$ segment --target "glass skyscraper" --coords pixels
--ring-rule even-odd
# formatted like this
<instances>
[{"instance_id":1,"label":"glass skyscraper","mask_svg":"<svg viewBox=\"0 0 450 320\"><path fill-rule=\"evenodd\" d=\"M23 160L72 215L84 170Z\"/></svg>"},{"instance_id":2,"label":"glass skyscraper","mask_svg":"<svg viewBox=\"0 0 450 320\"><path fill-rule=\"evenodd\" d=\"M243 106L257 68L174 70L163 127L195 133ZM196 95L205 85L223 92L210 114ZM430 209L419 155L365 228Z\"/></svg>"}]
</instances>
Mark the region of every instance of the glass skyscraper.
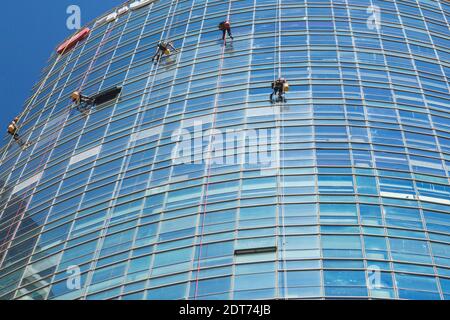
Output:
<instances>
[{"instance_id":1,"label":"glass skyscraper","mask_svg":"<svg viewBox=\"0 0 450 320\"><path fill-rule=\"evenodd\" d=\"M50 58L20 120L20 136L32 145L24 151L5 135L0 152L0 299L322 299L327 298L450 299L450 2L440 0L145 0L122 5L87 25L86 36ZM77 89L90 96L115 86L122 88L118 97L80 113L74 107L69 95ZM270 102L271 83L280 76L288 80L287 102ZM151 60L159 40L171 41L177 50L153 64ZM224 43L217 24L229 18L235 40ZM256 143L248 148L232 137L242 135ZM261 160L264 145L269 164Z\"/></svg>"}]
</instances>

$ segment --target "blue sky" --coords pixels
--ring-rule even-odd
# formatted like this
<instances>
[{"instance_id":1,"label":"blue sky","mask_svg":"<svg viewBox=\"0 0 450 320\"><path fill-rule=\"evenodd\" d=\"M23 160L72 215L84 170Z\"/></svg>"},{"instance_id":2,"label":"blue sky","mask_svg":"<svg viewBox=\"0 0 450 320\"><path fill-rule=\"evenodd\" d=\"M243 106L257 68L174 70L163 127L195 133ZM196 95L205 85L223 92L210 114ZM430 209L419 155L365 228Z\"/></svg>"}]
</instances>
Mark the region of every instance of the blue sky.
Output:
<instances>
[{"instance_id":1,"label":"blue sky","mask_svg":"<svg viewBox=\"0 0 450 320\"><path fill-rule=\"evenodd\" d=\"M68 30L66 26L66 21L69 15L65 12L70 5L78 5L81 9L82 26L109 9L125 2L124 0L24 0L22 1L2 1L2 9L0 13L0 29L2 33L0 52L0 95L2 99L0 103L0 133L5 132L7 125L14 116L22 111L25 101L30 95L31 89L38 79L41 71L45 66L47 61L55 47L74 31Z\"/></svg>"}]
</instances>

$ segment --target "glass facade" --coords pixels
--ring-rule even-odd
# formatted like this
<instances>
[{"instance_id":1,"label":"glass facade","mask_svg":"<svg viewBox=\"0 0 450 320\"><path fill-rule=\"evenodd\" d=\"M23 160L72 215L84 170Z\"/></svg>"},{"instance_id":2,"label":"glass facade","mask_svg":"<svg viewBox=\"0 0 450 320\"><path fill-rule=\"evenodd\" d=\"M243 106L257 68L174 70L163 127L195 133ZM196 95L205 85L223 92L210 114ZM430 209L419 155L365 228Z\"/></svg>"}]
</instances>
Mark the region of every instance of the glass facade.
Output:
<instances>
[{"instance_id":1,"label":"glass facade","mask_svg":"<svg viewBox=\"0 0 450 320\"><path fill-rule=\"evenodd\" d=\"M108 22L101 18L89 24L92 33L71 51L51 57L22 120L20 134L34 145L24 151L4 138L0 155L0 299L258 299L339 298L450 299L450 42L449 38L450 2L432 0L160 0L122 14ZM214 131L277 130L280 162L262 174L261 166L245 161L223 164L218 161L176 162L172 152L180 143L172 133L182 129L194 133L196 120L201 118L202 130L208 132L193 152L212 154ZM70 93L80 88L88 96L115 85L123 87L119 99L92 108L86 116L71 108ZM281 75L291 83L285 104L270 104L271 82ZM171 40L179 51L155 64L150 61L159 40ZM227 17L231 18L234 43L223 45L217 25Z\"/></svg>"}]
</instances>

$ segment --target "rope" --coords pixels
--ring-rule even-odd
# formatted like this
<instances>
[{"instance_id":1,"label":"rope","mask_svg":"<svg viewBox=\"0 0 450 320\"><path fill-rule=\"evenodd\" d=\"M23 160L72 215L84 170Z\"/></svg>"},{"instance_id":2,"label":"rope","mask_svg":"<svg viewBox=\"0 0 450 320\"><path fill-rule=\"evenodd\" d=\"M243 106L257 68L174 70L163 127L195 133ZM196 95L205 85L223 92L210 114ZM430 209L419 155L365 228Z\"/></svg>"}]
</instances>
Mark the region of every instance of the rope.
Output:
<instances>
[{"instance_id":1,"label":"rope","mask_svg":"<svg viewBox=\"0 0 450 320\"><path fill-rule=\"evenodd\" d=\"M85 288L88 288L92 279L92 273L100 257L100 249L106 236L107 231L111 222L111 213L109 212L105 220L100 237L98 238L100 239L97 245L97 249L95 254L91 261L91 265L87 273L86 283ZM148 76L147 82L145 88L151 88L153 85L156 73L157 73L159 64L153 64L152 62ZM143 121L143 116L140 120L138 111L136 119L133 126L135 128L140 128ZM144 93L141 100L140 109L143 109L147 104L149 99L145 99L147 95ZM121 168L121 172L127 172L129 165L129 157L123 165L123 171ZM116 193L113 198L116 196L120 189L123 181L120 181L114 192ZM136 142L129 142L128 150L131 150L134 146ZM83 295L85 299L88 294L86 289ZM160 41L164 39L164 32L160 36ZM166 23L164 29L167 27L168 19L166 19ZM149 15L153 7L149 9L148 15Z\"/></svg>"},{"instance_id":2,"label":"rope","mask_svg":"<svg viewBox=\"0 0 450 320\"><path fill-rule=\"evenodd\" d=\"M277 0L276 9L276 18L277 20L276 25L276 29L274 34L275 38L275 42L276 48L274 51L274 70L273 74L274 78L274 83L277 79L281 78L281 25L282 27L281 20L281 0Z\"/></svg>"},{"instance_id":3,"label":"rope","mask_svg":"<svg viewBox=\"0 0 450 320\"><path fill-rule=\"evenodd\" d=\"M274 47L273 62L273 83L274 81L274 84L277 79L277 67L276 60L277 62L278 43L279 38L278 35L278 31L279 25L276 21L275 26L274 41L275 49ZM278 4L278 0L277 1L276 8L276 19L278 19L278 12L279 8Z\"/></svg>"},{"instance_id":4,"label":"rope","mask_svg":"<svg viewBox=\"0 0 450 320\"><path fill-rule=\"evenodd\" d=\"M278 78L282 77L281 76L281 30L282 26L281 19L282 14L281 1L283 0L276 0L278 1L278 5L277 9L278 15L277 17L278 21L278 43L277 47L278 55Z\"/></svg>"},{"instance_id":5,"label":"rope","mask_svg":"<svg viewBox=\"0 0 450 320\"><path fill-rule=\"evenodd\" d=\"M156 63L156 64L152 63L148 78L148 83L146 84L146 88L150 88L149 89L146 95L145 93L141 102L141 106L142 110L145 106L147 106L150 99L151 94L154 84L155 80L155 76L156 76L159 70L159 67L160 63ZM137 128L141 127L143 120L143 116L137 124ZM160 42L164 39L164 33L168 33L164 31L161 35L159 42ZM164 30L167 26L168 20L166 20L166 25L165 23ZM178 5L178 0L172 0L177 2ZM170 24L169 29L171 29L171 25ZM173 1L171 5L172 7L173 3Z\"/></svg>"},{"instance_id":6,"label":"rope","mask_svg":"<svg viewBox=\"0 0 450 320\"><path fill-rule=\"evenodd\" d=\"M279 149L279 162L280 168L279 166L280 186L280 204L279 211L281 216L282 232L282 242L283 246L282 251L282 260L284 272L284 296L287 297L287 271L286 250L286 235L285 218L284 205L286 204L284 191L285 185L285 172L284 174L285 166L284 159L282 156L282 152L281 148L282 142L281 138L283 137L284 133L284 121L282 111L280 114L280 126Z\"/></svg>"},{"instance_id":7,"label":"rope","mask_svg":"<svg viewBox=\"0 0 450 320\"><path fill-rule=\"evenodd\" d=\"M0 267L3 263L9 249L7 244L10 244L10 240L14 238L19 228L21 220L22 220L27 208L30 199L25 199L30 195L32 195L35 188L31 188L28 192L25 193L24 199L20 202L19 207L12 219L13 220L8 229L5 239L2 243L0 247L0 255L2 255L0 259ZM39 163L35 172L38 172L43 169L46 163L44 159L48 159L47 155L51 152L56 144L63 127L61 124L65 122L66 118L65 117L55 125L59 130L58 137L53 140L51 147L47 147L45 152L41 155L41 159ZM19 117L21 117L26 113L39 92L42 90L43 86L48 79L54 68L61 58L66 53L67 47L58 56L49 72L47 73L46 77L38 90L30 100L30 103L27 107L21 114ZM10 239L8 239L11 233L11 230L15 227L15 228ZM63 69L67 66L69 59L68 57ZM66 116L68 113L66 111ZM14 226L16 224L17 222L17 226Z\"/></svg>"},{"instance_id":8,"label":"rope","mask_svg":"<svg viewBox=\"0 0 450 320\"><path fill-rule=\"evenodd\" d=\"M152 88L154 83L155 75L157 74L158 70L159 64L153 64L152 62L148 76L147 82L145 88ZM145 100L146 94L143 94L140 104L141 108L145 107L148 103L151 90L149 90L147 97ZM140 116L138 116L133 126L135 128L140 128L143 122L143 117L138 121L139 117ZM124 169L120 172L124 172L128 171L129 163L129 158L124 165ZM160 41L163 39L164 31L162 35L161 33ZM177 5L178 4L178 0L174 0L173 0L172 4L176 1ZM130 145L129 150L131 150L134 145ZM166 20L165 28L167 25L168 20ZM171 23L174 22L172 18ZM117 190L120 190L120 185L119 187ZM169 26L170 30L171 26Z\"/></svg>"},{"instance_id":9,"label":"rope","mask_svg":"<svg viewBox=\"0 0 450 320\"><path fill-rule=\"evenodd\" d=\"M18 209L14 215L12 223L11 223L4 241L1 246L0 253L5 249L4 254L1 260L6 257L7 250L9 249L8 246L10 240L14 239L15 235L16 235L29 203L29 199L27 197L32 195L36 186L26 192L23 200L21 201ZM41 156L41 159L36 171L37 172L41 171L45 167L46 161L45 162L46 157L53 149L58 139L57 137L53 142L51 147L46 148L47 151ZM14 227L14 230L10 239L8 239L9 235ZM59 124L65 121L63 120L58 123L57 127L62 129L62 126L59 126ZM2 265L3 261L0 261L0 266ZM17 226L14 226L16 223L17 222Z\"/></svg>"},{"instance_id":10,"label":"rope","mask_svg":"<svg viewBox=\"0 0 450 320\"><path fill-rule=\"evenodd\" d=\"M36 185L26 193L23 200L21 202L18 209L14 215L12 223L11 223L6 236L5 241L1 244L0 253L5 249L5 255L0 259L0 267L4 261L1 261L6 255L6 253L5 244L7 248L9 240L13 239L18 231L19 227L24 215L30 199L24 200L30 195L32 195L37 185ZM35 172L39 172L44 169L46 164L49 159L49 155L53 150L58 140L63 128L62 124L66 121L67 117L63 117L55 126L58 130L58 135L52 142L51 146L47 147L45 152L41 155L41 159L39 163ZM11 237L8 241L8 238L14 225L17 221L18 223ZM19 216L20 215L19 219L15 219ZM66 112L66 116L67 116L68 112ZM28 192L30 193L28 196Z\"/></svg>"},{"instance_id":11,"label":"rope","mask_svg":"<svg viewBox=\"0 0 450 320\"><path fill-rule=\"evenodd\" d=\"M0 260L0 266L1 266L8 250L8 245L9 241L13 239L16 235L27 208L31 199L26 199L29 195L33 195L34 191L37 186L37 184L26 193L25 192L25 197L21 202L18 209L14 215L12 224L11 223L4 241L3 242L0 249L0 253L4 250L4 254ZM53 150L56 144L63 129L63 125L62 124L66 121L68 112L66 112L66 117L63 118L54 126L59 130L57 134L58 136L52 142L51 146L47 147L45 152L41 156L40 161L35 172L39 172L43 170L49 159L49 155ZM10 234L17 220L17 225L14 230L10 239L8 240Z\"/></svg>"},{"instance_id":12,"label":"rope","mask_svg":"<svg viewBox=\"0 0 450 320\"><path fill-rule=\"evenodd\" d=\"M211 173L212 154L213 132L216 122L218 107L218 97L220 93L220 85L222 74L222 70L224 62L225 44L221 49L220 63L219 68L219 72L216 90L216 94L214 102L213 115L212 129L211 134L209 138L208 145L207 159L206 180L205 188L203 196L204 197L202 215L202 222L198 256L197 261L197 267L196 282L194 299L197 300L198 294L199 280L199 276L201 269L201 256L203 247L203 243L205 223L207 211L208 198L209 184ZM229 0L229 4L227 20L228 20L230 16L232 0Z\"/></svg>"},{"instance_id":13,"label":"rope","mask_svg":"<svg viewBox=\"0 0 450 320\"><path fill-rule=\"evenodd\" d=\"M24 208L27 206L27 200L22 200L19 205L19 209L15 212L11 222L8 228L7 234L6 234L4 239L5 239L2 243L0 249L0 266L2 265L6 256L8 249L9 242L13 239L17 231L20 224L19 223L23 217L23 215L25 212ZM26 199L29 195L30 190L25 193L24 198ZM11 234L14 234L10 237L9 237L13 228L15 228L14 232ZM20 213L20 217L17 221L17 218ZM17 226L14 225L17 223ZM21 214L22 209L23 211Z\"/></svg>"},{"instance_id":14,"label":"rope","mask_svg":"<svg viewBox=\"0 0 450 320\"><path fill-rule=\"evenodd\" d=\"M175 17L175 13L177 9L178 5L178 0L173 0L172 3L172 8L175 1L175 5L173 11L171 20L169 25L169 29L167 30L165 39L166 41L170 39L170 35L172 28L173 22Z\"/></svg>"},{"instance_id":15,"label":"rope","mask_svg":"<svg viewBox=\"0 0 450 320\"><path fill-rule=\"evenodd\" d=\"M22 200L19 205L19 207L12 219L12 223L9 225L7 233L4 239L5 239L0 246L0 266L2 265L3 261L6 256L8 243L14 236L17 232L19 224L17 225L16 229L13 233L13 236L9 239L8 239L15 224L17 219L18 223L22 220L25 210L22 213L18 221L17 218L20 213L28 204L28 200ZM19 120L28 112L37 96L40 93L55 67L65 53L67 48L65 48L61 54L56 58L54 63L36 91L29 101L28 105L26 107L22 113L18 116ZM6 155L9 148L14 138L11 138L5 151L2 157L2 162ZM65 66L66 66L70 58L67 58ZM29 197L27 193L25 194L25 198ZM17 131L19 131L19 127ZM7 200L10 201L10 199Z\"/></svg>"},{"instance_id":16,"label":"rope","mask_svg":"<svg viewBox=\"0 0 450 320\"><path fill-rule=\"evenodd\" d=\"M160 54L156 64L160 63L164 56L164 52L161 52L161 50L159 46L162 42L165 42L167 46L166 48L170 47L169 46L170 36L174 19L178 4L178 0L172 0L169 10L168 15L168 17L171 16L170 21L167 18L165 24L164 29L169 25L169 26L168 30L164 30L163 32L158 43L156 52L155 56ZM173 48L176 53L178 51L174 46ZM172 7L173 9L172 13L171 14Z\"/></svg>"},{"instance_id":17,"label":"rope","mask_svg":"<svg viewBox=\"0 0 450 320\"><path fill-rule=\"evenodd\" d=\"M282 109L280 107L280 142L279 146L280 164L280 170L281 194L280 212L281 214L283 247L282 254L282 260L284 271L284 297L287 298L288 294L287 272L286 249L286 236L285 217L284 206L286 202L285 199L284 187L285 187L285 172L284 158L280 155L282 155L281 144L281 138L284 134L284 121ZM279 2L279 43L278 52L279 78L282 74L281 44L281 40L282 38L281 34L282 30L282 9L281 4L282 0L278 0Z\"/></svg>"},{"instance_id":18,"label":"rope","mask_svg":"<svg viewBox=\"0 0 450 320\"><path fill-rule=\"evenodd\" d=\"M284 159L282 159L281 137L283 136L284 130L284 123L282 107L283 103L279 102L275 107L278 112L277 127L277 142L278 146L277 155L278 159L277 160L279 166L278 170L279 196L279 207L277 221L277 235L280 236L279 231L279 224L281 219L281 229L282 227L281 235L282 241L281 256L283 267L283 285L284 297L287 298L287 277L286 244L286 239L285 216L284 211L285 199L284 188L285 184L284 167ZM277 0L277 30L276 34L277 40L276 63L274 67L278 66L278 78L281 78L281 67L282 63L281 58L281 15L282 11L281 0Z\"/></svg>"},{"instance_id":19,"label":"rope","mask_svg":"<svg viewBox=\"0 0 450 320\"><path fill-rule=\"evenodd\" d=\"M54 63L49 71L45 77L42 81L39 87L30 99L28 103L22 112L19 114L17 123L19 123L21 118L26 114L28 113L34 101L38 95L42 90L48 79L59 61L64 54L67 48L65 48L63 52L56 58ZM2 163L6 156L10 147L14 140L12 136L8 143L6 149L5 147L4 152L0 161L0 163ZM19 133L20 129L19 125L17 129L17 134Z\"/></svg>"},{"instance_id":20,"label":"rope","mask_svg":"<svg viewBox=\"0 0 450 320\"><path fill-rule=\"evenodd\" d=\"M85 71L83 76L78 86L78 91L80 91L81 92L92 69L96 61L97 61L98 55L105 44L108 39L109 41L109 37L112 31L112 27L113 23L108 24L108 30L104 35L91 61L87 70Z\"/></svg>"}]
</instances>

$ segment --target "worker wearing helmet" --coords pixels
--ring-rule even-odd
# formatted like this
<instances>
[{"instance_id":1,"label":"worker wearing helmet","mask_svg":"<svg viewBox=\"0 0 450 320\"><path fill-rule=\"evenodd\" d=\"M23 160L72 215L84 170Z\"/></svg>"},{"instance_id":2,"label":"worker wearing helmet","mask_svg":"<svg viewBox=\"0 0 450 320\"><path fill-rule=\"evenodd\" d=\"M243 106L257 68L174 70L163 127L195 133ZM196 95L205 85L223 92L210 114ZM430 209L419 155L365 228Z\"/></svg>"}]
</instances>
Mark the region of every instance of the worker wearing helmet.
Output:
<instances>
[{"instance_id":1,"label":"worker wearing helmet","mask_svg":"<svg viewBox=\"0 0 450 320\"><path fill-rule=\"evenodd\" d=\"M18 134L18 125L19 117L17 117L13 119L8 127L8 132L19 145L23 147L25 144L22 140Z\"/></svg>"},{"instance_id":2,"label":"worker wearing helmet","mask_svg":"<svg viewBox=\"0 0 450 320\"><path fill-rule=\"evenodd\" d=\"M17 135L18 128L17 124L19 120L19 119L17 116L15 119L11 121L10 125L8 127L8 133L13 136L15 140L18 138L18 133Z\"/></svg>"},{"instance_id":3,"label":"worker wearing helmet","mask_svg":"<svg viewBox=\"0 0 450 320\"><path fill-rule=\"evenodd\" d=\"M93 98L87 96L81 95L83 94L79 91L75 91L70 96L72 101L75 105L76 110L77 110L85 115L87 115L89 111L90 107L92 107L93 106L95 102Z\"/></svg>"},{"instance_id":4,"label":"worker wearing helmet","mask_svg":"<svg viewBox=\"0 0 450 320\"><path fill-rule=\"evenodd\" d=\"M158 63L163 55L167 55L167 56L171 54L171 50L176 51L175 47L174 47L172 42L162 41L160 41L157 46L157 50L155 54L152 59L152 61Z\"/></svg>"},{"instance_id":5,"label":"worker wearing helmet","mask_svg":"<svg viewBox=\"0 0 450 320\"><path fill-rule=\"evenodd\" d=\"M72 93L71 96L72 101L77 105L80 105L81 103L92 104L93 102L94 101L90 98L86 96L82 95L80 91L76 91Z\"/></svg>"},{"instance_id":6,"label":"worker wearing helmet","mask_svg":"<svg viewBox=\"0 0 450 320\"><path fill-rule=\"evenodd\" d=\"M223 33L222 40L226 41L225 40L227 32L229 36L233 41L233 37L231 31L231 24L229 20L225 20L219 24L219 31L220 29Z\"/></svg>"},{"instance_id":7,"label":"worker wearing helmet","mask_svg":"<svg viewBox=\"0 0 450 320\"><path fill-rule=\"evenodd\" d=\"M273 82L272 85L273 91L271 95L270 96L270 100L273 101L273 96L278 94L278 99L282 101L286 101L286 100L284 96L285 92L288 91L289 86L287 81L285 78L281 78L280 76L280 78Z\"/></svg>"}]
</instances>

